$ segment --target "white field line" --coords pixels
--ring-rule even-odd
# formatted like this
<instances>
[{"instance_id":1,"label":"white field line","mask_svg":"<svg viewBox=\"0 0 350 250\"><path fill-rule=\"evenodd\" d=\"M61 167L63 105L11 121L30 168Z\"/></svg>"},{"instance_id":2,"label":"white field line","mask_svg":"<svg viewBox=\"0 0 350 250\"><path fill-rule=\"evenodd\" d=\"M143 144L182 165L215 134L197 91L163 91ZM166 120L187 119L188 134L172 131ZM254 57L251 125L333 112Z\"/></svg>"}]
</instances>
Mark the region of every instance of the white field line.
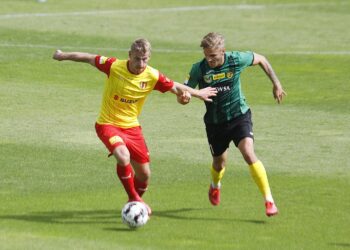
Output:
<instances>
[{"instance_id":1,"label":"white field line","mask_svg":"<svg viewBox=\"0 0 350 250\"><path fill-rule=\"evenodd\" d=\"M24 13L2 14L0 15L0 19L6 19L26 17L45 17L66 16L71 16L94 15L118 14L148 13L163 12L184 12L195 11L218 10L224 10L229 8L234 9L260 9L265 7L262 5L217 5L215 6L196 6L180 7L158 8L134 9L124 9L108 10L88 11L70 12L48 13Z\"/></svg>"},{"instance_id":2,"label":"white field line","mask_svg":"<svg viewBox=\"0 0 350 250\"><path fill-rule=\"evenodd\" d=\"M0 14L0 19L10 19L28 17L51 17L72 16L95 15L118 14L148 13L165 12L179 12L200 11L223 10L259 10L269 8L293 8L308 7L331 6L337 6L350 3L346 1L342 2L334 3L330 2L314 3L305 3L283 4L274 4L268 5L248 4L224 5L195 6L177 7L162 8L130 9L102 10L94 11L65 12L51 13L16 13Z\"/></svg>"},{"instance_id":3,"label":"white field line","mask_svg":"<svg viewBox=\"0 0 350 250\"><path fill-rule=\"evenodd\" d=\"M103 47L105 48L97 47L85 47L63 46L46 45L34 44L16 44L0 43L0 47L7 48L14 48L37 49L51 49L53 50L58 49L76 51L88 51L92 52L105 51L129 51L129 48L113 48ZM350 55L350 51L297 51L291 50L293 51L279 51L263 52L267 55L269 54L276 55L333 55L346 55L346 56ZM183 49L173 49L155 48L151 51L162 53L200 53L202 52L199 47L198 50L192 49L194 50L188 49L189 50Z\"/></svg>"}]
</instances>

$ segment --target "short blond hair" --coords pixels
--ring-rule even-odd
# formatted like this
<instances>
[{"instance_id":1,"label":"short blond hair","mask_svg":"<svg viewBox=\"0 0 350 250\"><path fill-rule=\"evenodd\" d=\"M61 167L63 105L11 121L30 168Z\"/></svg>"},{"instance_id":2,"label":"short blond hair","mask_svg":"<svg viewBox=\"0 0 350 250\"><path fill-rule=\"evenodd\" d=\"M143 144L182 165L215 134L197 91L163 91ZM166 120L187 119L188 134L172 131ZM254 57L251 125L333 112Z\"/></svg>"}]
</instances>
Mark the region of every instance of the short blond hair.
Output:
<instances>
[{"instance_id":1,"label":"short blond hair","mask_svg":"<svg viewBox=\"0 0 350 250\"><path fill-rule=\"evenodd\" d=\"M146 39L142 38L140 38L136 40L132 43L130 50L130 52L141 52L145 54L147 53L151 53L151 46L150 42Z\"/></svg>"},{"instance_id":2,"label":"short blond hair","mask_svg":"<svg viewBox=\"0 0 350 250\"><path fill-rule=\"evenodd\" d=\"M209 33L203 37L203 38L200 45L203 49L207 48L214 49L219 48L223 48L225 47L225 43L224 36L218 33L214 32L211 32Z\"/></svg>"}]
</instances>

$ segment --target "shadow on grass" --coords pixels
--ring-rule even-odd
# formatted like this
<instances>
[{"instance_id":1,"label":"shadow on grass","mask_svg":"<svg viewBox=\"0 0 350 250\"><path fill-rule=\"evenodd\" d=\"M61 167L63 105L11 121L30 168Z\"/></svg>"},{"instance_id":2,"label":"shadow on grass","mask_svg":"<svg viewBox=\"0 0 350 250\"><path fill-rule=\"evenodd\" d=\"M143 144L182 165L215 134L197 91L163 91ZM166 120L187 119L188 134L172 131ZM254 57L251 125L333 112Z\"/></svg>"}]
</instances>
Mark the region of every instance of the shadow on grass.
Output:
<instances>
[{"instance_id":1,"label":"shadow on grass","mask_svg":"<svg viewBox=\"0 0 350 250\"><path fill-rule=\"evenodd\" d=\"M350 248L350 243L339 243L331 242L333 243L329 243L329 245L336 247L346 248Z\"/></svg>"},{"instance_id":2,"label":"shadow on grass","mask_svg":"<svg viewBox=\"0 0 350 250\"><path fill-rule=\"evenodd\" d=\"M98 210L88 211L59 211L39 212L35 212L26 214L8 215L4 215L0 216L0 220L14 220L34 222L54 224L114 224L118 223L122 225L120 212L116 210ZM201 212L198 216L198 212L206 210L210 210L210 208L183 208L171 210L154 211L151 217L158 217L179 220L192 220L211 221L240 222L258 224L264 224L268 222L261 220L240 219L234 218L223 218L219 216L213 217L209 217ZM125 229L107 228L104 230L123 230Z\"/></svg>"},{"instance_id":3,"label":"shadow on grass","mask_svg":"<svg viewBox=\"0 0 350 250\"><path fill-rule=\"evenodd\" d=\"M0 220L16 220L36 222L42 223L61 224L94 224L109 223L113 223L121 217L119 213L114 210L95 210L93 211L61 211L39 212L35 212L26 214L14 215L6 215L0 216Z\"/></svg>"},{"instance_id":4,"label":"shadow on grass","mask_svg":"<svg viewBox=\"0 0 350 250\"><path fill-rule=\"evenodd\" d=\"M263 220L236 219L238 218L223 218L219 215L215 217L201 216L203 217L195 216L189 216L185 213L188 213L193 211L208 210L212 210L209 208L183 208L181 209L167 210L161 211L157 211L153 212L152 216L162 217L171 218L169 219L190 220L195 220L216 221L233 221L238 222L236 221L242 222L258 224L264 224L267 222Z\"/></svg>"}]
</instances>

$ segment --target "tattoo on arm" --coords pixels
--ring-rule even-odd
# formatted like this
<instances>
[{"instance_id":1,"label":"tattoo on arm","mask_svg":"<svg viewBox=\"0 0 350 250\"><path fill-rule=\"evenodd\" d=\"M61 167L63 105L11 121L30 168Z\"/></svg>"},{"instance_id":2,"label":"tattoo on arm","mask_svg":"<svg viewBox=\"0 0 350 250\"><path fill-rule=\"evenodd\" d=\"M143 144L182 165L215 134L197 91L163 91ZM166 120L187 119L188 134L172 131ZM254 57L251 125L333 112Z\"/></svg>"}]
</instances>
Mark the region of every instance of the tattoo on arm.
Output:
<instances>
[{"instance_id":1,"label":"tattoo on arm","mask_svg":"<svg viewBox=\"0 0 350 250\"><path fill-rule=\"evenodd\" d=\"M263 69L267 75L274 84L279 82L278 78L269 62L267 60L263 63L259 65L263 68Z\"/></svg>"}]
</instances>

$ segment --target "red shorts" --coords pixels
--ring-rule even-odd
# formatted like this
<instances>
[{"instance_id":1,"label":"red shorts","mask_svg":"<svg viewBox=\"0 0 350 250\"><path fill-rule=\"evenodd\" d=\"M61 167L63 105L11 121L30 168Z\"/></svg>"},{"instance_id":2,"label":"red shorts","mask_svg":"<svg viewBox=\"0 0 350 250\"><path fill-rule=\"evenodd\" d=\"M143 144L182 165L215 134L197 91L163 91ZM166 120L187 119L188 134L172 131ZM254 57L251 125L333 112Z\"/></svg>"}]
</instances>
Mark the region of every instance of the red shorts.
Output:
<instances>
[{"instance_id":1,"label":"red shorts","mask_svg":"<svg viewBox=\"0 0 350 250\"><path fill-rule=\"evenodd\" d=\"M149 156L149 152L143 136L141 126L126 129L120 128L112 125L102 124L97 124L96 122L95 126L96 132L101 141L103 142L111 154L109 156L113 153L114 149L120 145L125 145L128 149L130 153L130 158L138 163L148 163L150 160Z\"/></svg>"}]
</instances>

